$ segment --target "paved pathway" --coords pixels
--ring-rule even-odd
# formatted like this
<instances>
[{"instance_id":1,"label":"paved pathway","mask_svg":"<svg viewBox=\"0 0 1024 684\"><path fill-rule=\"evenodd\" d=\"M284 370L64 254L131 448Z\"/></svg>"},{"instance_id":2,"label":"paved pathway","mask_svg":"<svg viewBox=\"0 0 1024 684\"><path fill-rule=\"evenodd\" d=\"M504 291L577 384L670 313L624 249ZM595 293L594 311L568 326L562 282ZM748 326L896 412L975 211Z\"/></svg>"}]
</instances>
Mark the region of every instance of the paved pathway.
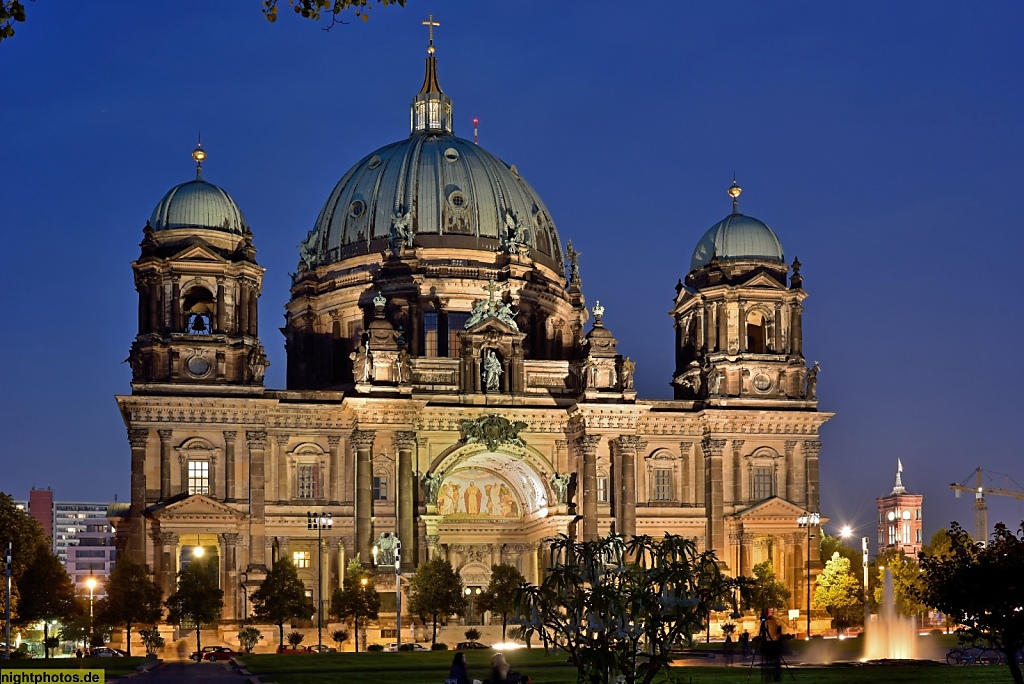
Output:
<instances>
[{"instance_id":1,"label":"paved pathway","mask_svg":"<svg viewBox=\"0 0 1024 684\"><path fill-rule=\"evenodd\" d=\"M148 672L128 680L122 681L143 684L175 684L179 682L214 682L225 683L232 682L236 683L249 681L233 669L227 662L207 663L197 663L189 661L183 662L166 662L160 666Z\"/></svg>"}]
</instances>

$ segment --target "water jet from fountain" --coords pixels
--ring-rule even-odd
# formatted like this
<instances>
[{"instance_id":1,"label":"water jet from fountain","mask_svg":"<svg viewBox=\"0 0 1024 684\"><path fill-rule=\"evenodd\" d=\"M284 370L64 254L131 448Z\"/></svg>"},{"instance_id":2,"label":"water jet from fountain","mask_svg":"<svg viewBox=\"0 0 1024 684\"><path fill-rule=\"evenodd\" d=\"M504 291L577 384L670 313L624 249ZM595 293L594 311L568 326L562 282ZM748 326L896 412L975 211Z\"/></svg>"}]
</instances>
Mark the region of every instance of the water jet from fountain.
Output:
<instances>
[{"instance_id":1,"label":"water jet from fountain","mask_svg":"<svg viewBox=\"0 0 1024 684\"><path fill-rule=\"evenodd\" d=\"M898 614L895 606L892 576L888 568L884 568L884 592L877 616L871 623L865 626L866 640L864 658L868 660L891 659L917 659L917 636L914 620Z\"/></svg>"}]
</instances>

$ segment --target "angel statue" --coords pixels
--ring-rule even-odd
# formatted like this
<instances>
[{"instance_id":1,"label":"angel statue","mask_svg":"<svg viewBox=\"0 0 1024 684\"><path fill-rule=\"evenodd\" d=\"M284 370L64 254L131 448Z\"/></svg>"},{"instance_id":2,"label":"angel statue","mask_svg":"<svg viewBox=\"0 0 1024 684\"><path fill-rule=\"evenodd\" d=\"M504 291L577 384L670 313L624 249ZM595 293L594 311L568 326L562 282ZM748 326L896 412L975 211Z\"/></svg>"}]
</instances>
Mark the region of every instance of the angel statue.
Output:
<instances>
[{"instance_id":1,"label":"angel statue","mask_svg":"<svg viewBox=\"0 0 1024 684\"><path fill-rule=\"evenodd\" d=\"M556 504L565 504L567 490L570 480L570 474L560 475L557 472L551 477L550 484L556 496Z\"/></svg>"}]
</instances>

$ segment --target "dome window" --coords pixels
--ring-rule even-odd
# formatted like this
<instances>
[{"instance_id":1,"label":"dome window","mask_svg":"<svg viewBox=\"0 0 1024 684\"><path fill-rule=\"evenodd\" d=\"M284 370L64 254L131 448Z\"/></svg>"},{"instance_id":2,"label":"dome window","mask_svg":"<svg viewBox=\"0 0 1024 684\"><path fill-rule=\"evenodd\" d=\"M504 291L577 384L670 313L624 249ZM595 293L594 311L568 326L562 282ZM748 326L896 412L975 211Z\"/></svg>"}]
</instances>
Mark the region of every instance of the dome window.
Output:
<instances>
[{"instance_id":1,"label":"dome window","mask_svg":"<svg viewBox=\"0 0 1024 684\"><path fill-rule=\"evenodd\" d=\"M367 164L367 166L370 170L374 170L380 166L382 162L381 158L377 155L373 155Z\"/></svg>"},{"instance_id":2,"label":"dome window","mask_svg":"<svg viewBox=\"0 0 1024 684\"><path fill-rule=\"evenodd\" d=\"M452 147L448 147L444 152L444 156L446 160L453 163L459 160L460 156L457 150Z\"/></svg>"},{"instance_id":3,"label":"dome window","mask_svg":"<svg viewBox=\"0 0 1024 684\"><path fill-rule=\"evenodd\" d=\"M362 217L366 209L365 203L361 200L355 200L350 204L349 211L350 218L357 219Z\"/></svg>"},{"instance_id":4,"label":"dome window","mask_svg":"<svg viewBox=\"0 0 1024 684\"><path fill-rule=\"evenodd\" d=\"M453 191L448 197L449 204L455 209L460 210L466 208L468 201L461 191Z\"/></svg>"}]
</instances>

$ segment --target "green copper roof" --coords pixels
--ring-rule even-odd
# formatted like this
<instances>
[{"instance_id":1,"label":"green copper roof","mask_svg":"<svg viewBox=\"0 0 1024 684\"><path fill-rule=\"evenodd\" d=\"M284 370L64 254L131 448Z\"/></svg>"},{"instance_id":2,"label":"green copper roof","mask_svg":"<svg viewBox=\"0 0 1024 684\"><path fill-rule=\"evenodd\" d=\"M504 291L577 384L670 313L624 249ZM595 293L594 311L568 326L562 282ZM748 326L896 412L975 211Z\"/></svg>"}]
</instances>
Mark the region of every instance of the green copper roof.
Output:
<instances>
[{"instance_id":1,"label":"green copper roof","mask_svg":"<svg viewBox=\"0 0 1024 684\"><path fill-rule=\"evenodd\" d=\"M176 186L163 197L154 210L149 222L155 231L188 228L214 229L241 235L246 225L244 217L234 200L220 187L198 178Z\"/></svg>"},{"instance_id":2,"label":"green copper roof","mask_svg":"<svg viewBox=\"0 0 1024 684\"><path fill-rule=\"evenodd\" d=\"M695 249L691 261L690 272L708 264L714 256L722 260L759 259L784 263L785 259L782 245L775 233L764 223L758 219L737 213L732 213L714 225L702 236Z\"/></svg>"}]
</instances>

